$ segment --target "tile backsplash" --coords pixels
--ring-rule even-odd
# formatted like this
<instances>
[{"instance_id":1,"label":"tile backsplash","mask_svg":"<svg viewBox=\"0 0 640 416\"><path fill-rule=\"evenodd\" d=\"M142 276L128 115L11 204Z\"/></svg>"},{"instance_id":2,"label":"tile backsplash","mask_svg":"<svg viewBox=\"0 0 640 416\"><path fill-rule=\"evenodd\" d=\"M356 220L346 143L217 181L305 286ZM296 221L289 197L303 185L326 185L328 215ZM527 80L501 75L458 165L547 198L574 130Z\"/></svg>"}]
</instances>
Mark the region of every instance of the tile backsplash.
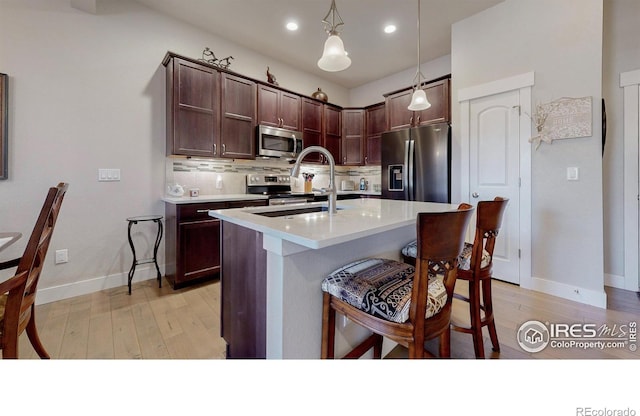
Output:
<instances>
[{"instance_id":1,"label":"tile backsplash","mask_svg":"<svg viewBox=\"0 0 640 416\"><path fill-rule=\"evenodd\" d=\"M218 160L166 158L165 192L168 185L181 184L187 194L191 188L198 188L200 195L235 194L244 194L246 190L246 174L276 174L285 175L289 174L292 165L277 159L261 160ZM369 190L373 190L374 184L380 184L380 166L336 166L336 182L339 189L342 180L353 180L356 184L356 191L361 177L369 183ZM301 172L314 173L313 188L320 188L328 186L329 178L329 165L302 164ZM302 175L292 182L292 191L302 192L303 188Z\"/></svg>"}]
</instances>

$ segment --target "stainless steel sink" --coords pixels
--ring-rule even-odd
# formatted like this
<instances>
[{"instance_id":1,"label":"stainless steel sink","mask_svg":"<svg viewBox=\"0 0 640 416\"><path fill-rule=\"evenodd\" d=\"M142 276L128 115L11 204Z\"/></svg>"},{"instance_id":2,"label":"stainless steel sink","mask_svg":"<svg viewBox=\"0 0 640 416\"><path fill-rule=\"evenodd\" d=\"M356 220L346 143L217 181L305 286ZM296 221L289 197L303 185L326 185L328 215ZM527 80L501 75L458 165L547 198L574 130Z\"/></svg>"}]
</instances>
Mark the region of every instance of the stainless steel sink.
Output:
<instances>
[{"instance_id":1,"label":"stainless steel sink","mask_svg":"<svg viewBox=\"0 0 640 416\"><path fill-rule=\"evenodd\" d=\"M253 212L253 214L262 216L271 217L276 217L291 216L301 214L313 213L322 212L328 212L328 206L312 206L310 207L299 207L280 210L272 211ZM340 210L343 208L338 208L336 209Z\"/></svg>"}]
</instances>

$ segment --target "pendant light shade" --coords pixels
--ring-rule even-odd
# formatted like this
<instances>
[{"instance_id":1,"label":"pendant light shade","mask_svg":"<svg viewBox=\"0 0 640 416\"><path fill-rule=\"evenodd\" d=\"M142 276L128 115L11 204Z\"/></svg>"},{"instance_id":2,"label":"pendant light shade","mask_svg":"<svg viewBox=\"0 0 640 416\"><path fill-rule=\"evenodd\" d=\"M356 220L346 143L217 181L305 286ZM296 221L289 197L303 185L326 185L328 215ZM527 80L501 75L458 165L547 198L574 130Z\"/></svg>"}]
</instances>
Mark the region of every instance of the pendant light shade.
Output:
<instances>
[{"instance_id":1,"label":"pendant light shade","mask_svg":"<svg viewBox=\"0 0 640 416\"><path fill-rule=\"evenodd\" d=\"M343 70L347 68L351 65L351 60L346 53L343 42L338 35L330 35L325 43L322 57L318 61L318 66L323 70L330 72L334 72Z\"/></svg>"},{"instance_id":2,"label":"pendant light shade","mask_svg":"<svg viewBox=\"0 0 640 416\"><path fill-rule=\"evenodd\" d=\"M411 102L408 108L411 111L420 111L428 109L431 105L427 99L426 95L424 90L417 88L419 89L414 89L414 93L413 93Z\"/></svg>"},{"instance_id":3,"label":"pendant light shade","mask_svg":"<svg viewBox=\"0 0 640 416\"><path fill-rule=\"evenodd\" d=\"M330 72L335 72L343 70L347 68L351 65L351 60L346 53L342 39L339 36L338 27L344 24L338 12L335 4L335 0L332 0L331 6L329 11L323 20L325 26L325 30L329 36L324 45L323 54L317 63L320 69Z\"/></svg>"},{"instance_id":4,"label":"pendant light shade","mask_svg":"<svg viewBox=\"0 0 640 416\"><path fill-rule=\"evenodd\" d=\"M420 54L420 0L418 0L418 12L417 27L418 31L417 46L417 67L416 74L413 81L414 89L411 102L407 108L411 111L420 111L428 109L431 105L428 100L425 93L422 89L422 80L424 77L420 69L420 61L421 63Z\"/></svg>"}]
</instances>

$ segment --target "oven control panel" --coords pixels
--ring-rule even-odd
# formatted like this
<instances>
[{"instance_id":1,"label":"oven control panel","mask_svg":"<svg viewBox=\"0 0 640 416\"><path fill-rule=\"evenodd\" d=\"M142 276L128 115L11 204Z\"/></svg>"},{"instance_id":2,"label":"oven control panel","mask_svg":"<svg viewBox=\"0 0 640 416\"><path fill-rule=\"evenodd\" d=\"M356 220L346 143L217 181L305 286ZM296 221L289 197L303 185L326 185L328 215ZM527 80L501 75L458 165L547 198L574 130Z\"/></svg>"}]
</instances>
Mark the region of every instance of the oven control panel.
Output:
<instances>
[{"instance_id":1,"label":"oven control panel","mask_svg":"<svg viewBox=\"0 0 640 416\"><path fill-rule=\"evenodd\" d=\"M279 175L249 174L246 179L247 181L247 186L259 186L282 185L290 185L291 181L291 177L286 175Z\"/></svg>"}]
</instances>

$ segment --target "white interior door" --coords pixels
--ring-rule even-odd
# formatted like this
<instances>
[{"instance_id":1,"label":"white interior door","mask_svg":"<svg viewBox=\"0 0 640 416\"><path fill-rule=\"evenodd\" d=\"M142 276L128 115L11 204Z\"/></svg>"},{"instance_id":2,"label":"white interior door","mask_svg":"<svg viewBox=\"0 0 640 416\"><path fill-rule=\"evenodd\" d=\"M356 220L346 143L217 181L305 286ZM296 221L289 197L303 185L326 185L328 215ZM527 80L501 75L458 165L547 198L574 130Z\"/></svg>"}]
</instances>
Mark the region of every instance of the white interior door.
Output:
<instances>
[{"instance_id":1,"label":"white interior door","mask_svg":"<svg viewBox=\"0 0 640 416\"><path fill-rule=\"evenodd\" d=\"M520 165L520 93L518 89L469 100L469 191L468 200L474 205L483 200L491 200L498 196L509 198L509 202L497 240L494 255L494 278L516 284L520 284L520 255L519 251L520 213Z\"/></svg>"}]
</instances>

